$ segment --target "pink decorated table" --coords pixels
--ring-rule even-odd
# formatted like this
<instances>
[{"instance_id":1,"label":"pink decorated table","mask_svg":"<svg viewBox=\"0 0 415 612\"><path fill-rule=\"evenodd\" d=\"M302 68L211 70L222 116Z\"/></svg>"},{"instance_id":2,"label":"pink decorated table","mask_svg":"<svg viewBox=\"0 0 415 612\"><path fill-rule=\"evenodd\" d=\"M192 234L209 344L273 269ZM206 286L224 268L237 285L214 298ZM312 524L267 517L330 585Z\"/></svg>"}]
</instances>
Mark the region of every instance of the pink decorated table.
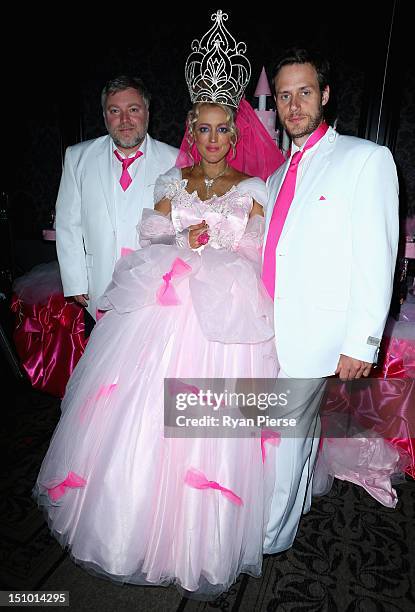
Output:
<instances>
[{"instance_id":1,"label":"pink decorated table","mask_svg":"<svg viewBox=\"0 0 415 612\"><path fill-rule=\"evenodd\" d=\"M380 349L378 364L370 378L343 383L336 378L328 379L327 389L321 412L322 432L319 457L316 470L316 482L313 487L318 495L327 492L334 477L350 481L363 487L378 501L388 507L396 507L397 496L392 484L402 478L403 473L415 479L415 298L411 295L402 307L399 321L389 317Z\"/></svg>"},{"instance_id":2,"label":"pink decorated table","mask_svg":"<svg viewBox=\"0 0 415 612\"><path fill-rule=\"evenodd\" d=\"M63 296L58 263L53 262L36 266L29 272L14 282L11 308L15 315L15 323L13 339L22 366L33 387L58 397L63 397L68 379L84 351L86 344L83 308Z\"/></svg>"}]
</instances>

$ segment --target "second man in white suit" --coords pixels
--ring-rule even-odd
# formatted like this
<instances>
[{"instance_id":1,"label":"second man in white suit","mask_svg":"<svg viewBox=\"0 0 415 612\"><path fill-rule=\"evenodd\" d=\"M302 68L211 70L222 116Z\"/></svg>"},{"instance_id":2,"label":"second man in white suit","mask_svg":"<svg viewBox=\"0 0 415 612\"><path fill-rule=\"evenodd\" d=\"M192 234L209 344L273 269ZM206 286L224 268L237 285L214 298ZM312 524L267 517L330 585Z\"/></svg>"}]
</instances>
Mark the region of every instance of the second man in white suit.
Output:
<instances>
[{"instance_id":1,"label":"second man in white suit","mask_svg":"<svg viewBox=\"0 0 415 612\"><path fill-rule=\"evenodd\" d=\"M390 151L369 141L340 135L324 122L323 111L329 99L328 62L303 50L293 49L281 58L274 71L275 100L280 121L292 140L290 158L268 180L269 199L267 209L263 280L274 301L275 331L281 376L307 380L316 398L316 380L336 374L345 381L368 375L376 358L390 304L398 242L398 186L396 170ZM276 486L264 552L275 553L291 547L302 512L310 507L311 483L319 431L316 403L310 409L304 397L303 411L309 411L311 436L283 439L278 449ZM291 180L295 178L291 191L283 183Z\"/></svg>"},{"instance_id":2,"label":"second man in white suit","mask_svg":"<svg viewBox=\"0 0 415 612\"><path fill-rule=\"evenodd\" d=\"M108 135L69 147L66 152L64 167L56 207L56 228L57 250L63 287L65 296L73 296L76 301L86 307L92 317L96 318L96 301L105 290L111 279L115 263L122 253L122 249L139 249L136 227L144 208L152 208L154 186L158 176L174 166L178 152L175 148L151 138L148 134L149 109L150 95L141 79L122 76L107 83L102 93L102 107Z\"/></svg>"}]
</instances>

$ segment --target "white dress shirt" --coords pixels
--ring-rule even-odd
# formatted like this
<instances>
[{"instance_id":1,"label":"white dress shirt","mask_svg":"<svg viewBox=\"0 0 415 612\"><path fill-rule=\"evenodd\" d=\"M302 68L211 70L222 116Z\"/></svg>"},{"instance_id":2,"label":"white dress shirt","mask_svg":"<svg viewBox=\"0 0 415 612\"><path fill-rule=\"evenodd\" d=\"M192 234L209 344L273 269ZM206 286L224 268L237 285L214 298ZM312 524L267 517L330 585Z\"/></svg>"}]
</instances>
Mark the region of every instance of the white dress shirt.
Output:
<instances>
[{"instance_id":1,"label":"white dress shirt","mask_svg":"<svg viewBox=\"0 0 415 612\"><path fill-rule=\"evenodd\" d=\"M147 136L139 148L143 155L139 157L129 166L128 171L132 181L128 188L124 191L120 184L120 180L122 172L122 164L113 152L117 150L121 157L126 158L127 156L118 149L113 141L109 140L112 151L113 187L113 194L115 205L115 218L117 230L117 245L118 259L121 255L121 249L124 247L130 247L135 244L135 248L139 248L136 226L139 220L139 211L137 193L140 188L140 178L142 174L140 171L140 164L146 154L147 142ZM128 156L134 158L135 152ZM135 223L131 223L131 219L136 219Z\"/></svg>"}]
</instances>

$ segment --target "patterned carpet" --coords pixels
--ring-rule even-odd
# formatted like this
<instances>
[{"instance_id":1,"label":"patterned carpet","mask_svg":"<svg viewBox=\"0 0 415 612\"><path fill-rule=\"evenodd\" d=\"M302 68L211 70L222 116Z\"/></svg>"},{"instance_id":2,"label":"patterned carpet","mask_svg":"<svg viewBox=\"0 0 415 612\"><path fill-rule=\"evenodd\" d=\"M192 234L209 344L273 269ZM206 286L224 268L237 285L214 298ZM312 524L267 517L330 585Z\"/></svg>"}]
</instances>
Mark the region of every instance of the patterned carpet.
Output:
<instances>
[{"instance_id":1,"label":"patterned carpet","mask_svg":"<svg viewBox=\"0 0 415 612\"><path fill-rule=\"evenodd\" d=\"M31 490L54 428L59 418L59 401L9 380L12 399L4 404L0 440L4 458L1 464L1 567L0 590L66 590L70 592L70 607L75 610L121 611L125 610L184 611L218 610L252 612L262 611L393 612L407 612L415 610L414 544L415 538L415 481L409 480L397 487L399 502L395 510L384 508L360 488L349 483L336 481L329 495L314 501L311 512L303 518L294 547L287 552L264 558L262 579L254 579L243 575L230 591L214 602L208 603L185 599L173 588L120 586L90 575L77 566L49 534L42 516L31 499Z\"/></svg>"}]
</instances>

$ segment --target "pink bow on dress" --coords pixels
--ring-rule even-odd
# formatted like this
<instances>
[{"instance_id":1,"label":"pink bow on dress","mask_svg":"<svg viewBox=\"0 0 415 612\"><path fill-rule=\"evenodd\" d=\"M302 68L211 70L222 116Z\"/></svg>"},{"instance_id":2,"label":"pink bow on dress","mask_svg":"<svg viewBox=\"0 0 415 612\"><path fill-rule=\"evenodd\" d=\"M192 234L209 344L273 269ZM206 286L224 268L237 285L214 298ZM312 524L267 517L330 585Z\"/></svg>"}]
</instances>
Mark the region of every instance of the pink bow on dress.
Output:
<instances>
[{"instance_id":1,"label":"pink bow on dress","mask_svg":"<svg viewBox=\"0 0 415 612\"><path fill-rule=\"evenodd\" d=\"M79 488L84 487L88 482L80 476L75 473L70 471L67 476L63 482L56 486L51 488L47 488L48 494L52 501L56 501L60 499L66 492L67 488Z\"/></svg>"},{"instance_id":2,"label":"pink bow on dress","mask_svg":"<svg viewBox=\"0 0 415 612\"><path fill-rule=\"evenodd\" d=\"M222 486L218 483L214 481L209 481L206 477L201 471L192 468L187 471L185 478L185 483L194 488L201 489L205 489L209 488L213 489L218 490L233 503L240 506L243 505L243 500L232 491Z\"/></svg>"},{"instance_id":3,"label":"pink bow on dress","mask_svg":"<svg viewBox=\"0 0 415 612\"><path fill-rule=\"evenodd\" d=\"M88 414L91 407L100 399L104 397L109 397L117 387L116 383L109 385L102 385L94 396L88 398L80 410L79 415L80 421L83 422Z\"/></svg>"},{"instance_id":4,"label":"pink bow on dress","mask_svg":"<svg viewBox=\"0 0 415 612\"><path fill-rule=\"evenodd\" d=\"M126 247L122 247L121 250L121 257L125 257L131 253L135 252L134 251L134 249Z\"/></svg>"},{"instance_id":5,"label":"pink bow on dress","mask_svg":"<svg viewBox=\"0 0 415 612\"><path fill-rule=\"evenodd\" d=\"M269 430L261 430L261 446L262 458L262 462L265 463L266 453L265 447L265 443L267 442L275 446L279 446L280 442L280 437L281 439L280 433Z\"/></svg>"},{"instance_id":6,"label":"pink bow on dress","mask_svg":"<svg viewBox=\"0 0 415 612\"><path fill-rule=\"evenodd\" d=\"M164 285L157 290L157 302L161 305L166 306L177 305L181 303L177 296L176 292L170 281L174 277L183 275L191 270L191 266L187 265L181 258L176 258L173 262L171 270L165 274L163 276Z\"/></svg>"}]
</instances>

